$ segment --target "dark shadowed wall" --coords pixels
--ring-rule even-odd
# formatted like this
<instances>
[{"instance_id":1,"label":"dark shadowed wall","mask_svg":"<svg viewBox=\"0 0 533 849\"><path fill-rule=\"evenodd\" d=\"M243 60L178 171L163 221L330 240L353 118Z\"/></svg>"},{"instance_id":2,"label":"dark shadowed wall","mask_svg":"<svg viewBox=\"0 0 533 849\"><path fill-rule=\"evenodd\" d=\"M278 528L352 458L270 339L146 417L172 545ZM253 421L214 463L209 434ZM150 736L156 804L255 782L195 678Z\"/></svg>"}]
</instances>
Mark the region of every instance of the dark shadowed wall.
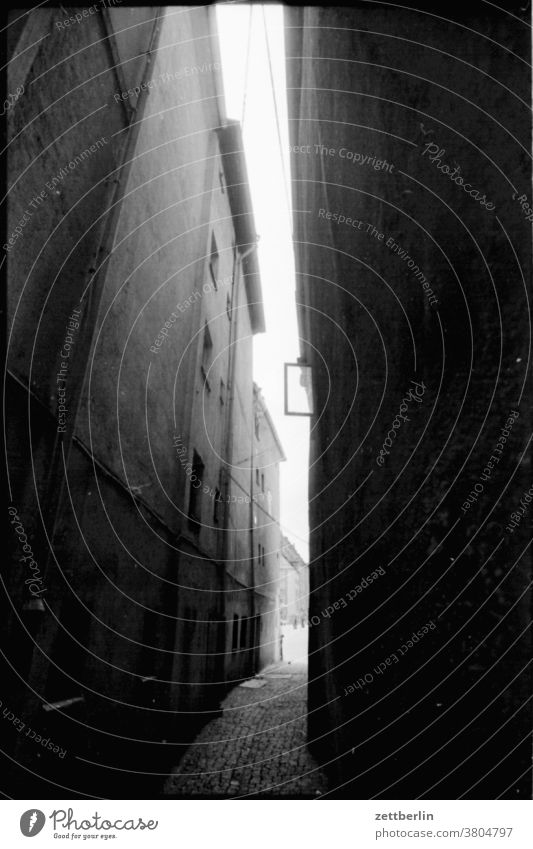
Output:
<instances>
[{"instance_id":1,"label":"dark shadowed wall","mask_svg":"<svg viewBox=\"0 0 533 849\"><path fill-rule=\"evenodd\" d=\"M519 196L531 203L530 40L527 14L513 4L512 14L478 2L457 13L441 3L419 9L362 2L347 8L286 8L287 71L299 315L304 357L312 364L316 405L311 454L311 615L321 619L310 631L309 738L311 747L329 767L337 793L397 798L522 797L528 793L529 678L523 670L529 659L527 530L533 511L525 497L529 487L530 388L526 382L530 347L529 306L531 227Z\"/></svg>"}]
</instances>

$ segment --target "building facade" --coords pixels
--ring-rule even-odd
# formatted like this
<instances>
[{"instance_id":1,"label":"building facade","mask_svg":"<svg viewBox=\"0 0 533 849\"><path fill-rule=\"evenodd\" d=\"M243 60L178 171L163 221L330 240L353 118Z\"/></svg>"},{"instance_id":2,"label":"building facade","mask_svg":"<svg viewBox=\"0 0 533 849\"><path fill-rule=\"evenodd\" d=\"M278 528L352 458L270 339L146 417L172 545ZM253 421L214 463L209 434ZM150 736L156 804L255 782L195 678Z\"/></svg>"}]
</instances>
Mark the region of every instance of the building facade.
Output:
<instances>
[{"instance_id":1,"label":"building facade","mask_svg":"<svg viewBox=\"0 0 533 849\"><path fill-rule=\"evenodd\" d=\"M254 585L257 611L261 618L261 630L257 642L260 668L280 660L279 580L281 559L280 500L280 483L279 464L286 459L279 437L260 388L254 383L254 461L253 478L251 486L253 494L253 544L255 571Z\"/></svg>"}]
</instances>

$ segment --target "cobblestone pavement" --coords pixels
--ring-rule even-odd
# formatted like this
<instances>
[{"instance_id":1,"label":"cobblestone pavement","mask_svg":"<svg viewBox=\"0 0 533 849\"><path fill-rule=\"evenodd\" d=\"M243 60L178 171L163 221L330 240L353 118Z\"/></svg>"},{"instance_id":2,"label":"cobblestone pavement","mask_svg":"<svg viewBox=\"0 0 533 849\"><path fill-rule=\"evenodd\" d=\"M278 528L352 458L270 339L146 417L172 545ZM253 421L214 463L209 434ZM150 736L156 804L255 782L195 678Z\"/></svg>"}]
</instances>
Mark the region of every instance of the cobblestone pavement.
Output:
<instances>
[{"instance_id":1,"label":"cobblestone pavement","mask_svg":"<svg viewBox=\"0 0 533 849\"><path fill-rule=\"evenodd\" d=\"M305 744L307 731L306 700L307 669L304 663L280 663L263 671L257 679L267 682L257 690L240 686L233 689L222 703L223 715L205 726L166 782L164 791L167 796L187 798L204 796L226 798L240 798L247 796L316 798L327 790L325 777L309 753Z\"/></svg>"}]
</instances>

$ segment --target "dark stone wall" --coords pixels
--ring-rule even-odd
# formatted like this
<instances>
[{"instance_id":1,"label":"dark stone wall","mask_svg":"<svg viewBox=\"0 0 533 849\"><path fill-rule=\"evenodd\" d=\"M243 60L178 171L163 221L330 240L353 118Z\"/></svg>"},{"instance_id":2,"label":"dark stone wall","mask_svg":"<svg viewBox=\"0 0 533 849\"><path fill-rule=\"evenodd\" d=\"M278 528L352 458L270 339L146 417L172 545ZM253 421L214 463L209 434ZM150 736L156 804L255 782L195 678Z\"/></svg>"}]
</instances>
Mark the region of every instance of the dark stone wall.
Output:
<instances>
[{"instance_id":1,"label":"dark stone wall","mask_svg":"<svg viewBox=\"0 0 533 849\"><path fill-rule=\"evenodd\" d=\"M526 532L533 511L529 505L517 528L508 525L529 487L530 389L526 381L530 346L529 306L531 227L517 197L525 193L530 204L530 40L524 12L513 10L522 20L475 2L456 17L441 3L419 11L355 3L352 8L286 8L288 93L299 310L304 353L312 364L316 407L311 454L311 615L321 620L310 630L309 739L313 751L329 766L336 792L389 798L528 797L529 677L522 671L529 658ZM519 414L497 452L500 435L513 411ZM431 627L402 652L408 638L429 623ZM365 588L352 590L380 567L383 571ZM471 194L451 178L462 177Z\"/></svg>"}]
</instances>

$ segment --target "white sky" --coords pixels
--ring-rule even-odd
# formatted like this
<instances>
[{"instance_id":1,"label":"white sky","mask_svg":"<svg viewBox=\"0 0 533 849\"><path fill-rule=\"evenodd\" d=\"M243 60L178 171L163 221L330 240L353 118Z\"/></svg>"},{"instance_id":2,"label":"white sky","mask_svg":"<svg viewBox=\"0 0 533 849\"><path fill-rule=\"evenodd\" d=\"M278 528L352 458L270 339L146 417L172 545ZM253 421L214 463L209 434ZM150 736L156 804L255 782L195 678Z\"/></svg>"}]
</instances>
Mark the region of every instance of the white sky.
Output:
<instances>
[{"instance_id":1,"label":"white sky","mask_svg":"<svg viewBox=\"0 0 533 849\"><path fill-rule=\"evenodd\" d=\"M286 95L283 21L282 5L230 4L217 6L217 13L227 112L229 117L242 121L246 62L250 15L252 19L243 136L256 228L260 238L258 250L267 332L256 336L254 342L254 378L261 388L287 457L287 462L281 464L281 524L283 532L293 541L304 559L308 558L307 478L309 441L309 419L284 416L283 362L295 362L300 354L295 302L295 280L288 193L290 198L289 144ZM278 136L265 35L263 8L265 13L281 136L281 150ZM282 169L282 155L285 161L286 189Z\"/></svg>"}]
</instances>

